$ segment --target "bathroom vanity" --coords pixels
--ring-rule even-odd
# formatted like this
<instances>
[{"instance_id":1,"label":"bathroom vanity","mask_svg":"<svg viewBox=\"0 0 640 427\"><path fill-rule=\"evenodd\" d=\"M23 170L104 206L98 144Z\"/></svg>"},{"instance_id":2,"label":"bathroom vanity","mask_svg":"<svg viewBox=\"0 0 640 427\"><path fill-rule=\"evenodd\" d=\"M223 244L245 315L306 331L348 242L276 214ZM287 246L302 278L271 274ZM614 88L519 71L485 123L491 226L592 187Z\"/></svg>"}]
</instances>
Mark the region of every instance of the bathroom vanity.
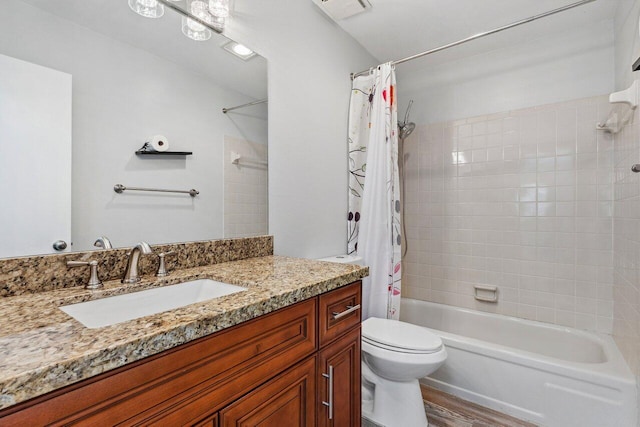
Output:
<instances>
[{"instance_id":1,"label":"bathroom vanity","mask_svg":"<svg viewBox=\"0 0 640 427\"><path fill-rule=\"evenodd\" d=\"M60 310L60 305L71 300L87 299L92 291L71 288L5 298L1 308L3 319L15 319L19 316L34 317L11 327L3 320L2 343L6 358L0 361L0 382L4 409L0 411L0 424L4 426L58 424L123 425L285 425L354 426L360 424L360 312L361 278L367 275L367 268L274 256L264 256L175 271L161 282L150 280L146 287L160 286L198 277L236 283L247 287L247 291L178 309L97 329L86 328ZM105 293L118 293L123 284L105 282Z\"/></svg>"},{"instance_id":2,"label":"bathroom vanity","mask_svg":"<svg viewBox=\"0 0 640 427\"><path fill-rule=\"evenodd\" d=\"M2 425L12 426L79 423L98 425L120 424L224 426L268 424L294 426L324 425L356 426L360 419L360 310L342 314L360 304L361 281L351 284L233 327L101 375L64 388L19 406L8 415L0 419Z\"/></svg>"}]
</instances>

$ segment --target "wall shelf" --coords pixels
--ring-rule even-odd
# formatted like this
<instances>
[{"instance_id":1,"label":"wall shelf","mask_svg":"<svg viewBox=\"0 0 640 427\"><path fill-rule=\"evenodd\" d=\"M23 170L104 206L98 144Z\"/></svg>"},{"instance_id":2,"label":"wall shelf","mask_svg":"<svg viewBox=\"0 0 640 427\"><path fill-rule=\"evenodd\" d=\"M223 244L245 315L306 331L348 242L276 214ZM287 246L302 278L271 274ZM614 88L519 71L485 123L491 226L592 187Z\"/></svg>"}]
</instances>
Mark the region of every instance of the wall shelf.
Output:
<instances>
[{"instance_id":1,"label":"wall shelf","mask_svg":"<svg viewBox=\"0 0 640 427\"><path fill-rule=\"evenodd\" d=\"M153 151L147 151L139 150L134 153L137 155L143 155L164 156L174 156L179 155L183 156L192 155L193 153L194 152L186 151L167 151L163 152Z\"/></svg>"},{"instance_id":2,"label":"wall shelf","mask_svg":"<svg viewBox=\"0 0 640 427\"><path fill-rule=\"evenodd\" d=\"M137 155L141 155L164 156L185 156L194 154L190 151L158 151L154 150L150 143L145 142L141 148L134 153Z\"/></svg>"}]
</instances>

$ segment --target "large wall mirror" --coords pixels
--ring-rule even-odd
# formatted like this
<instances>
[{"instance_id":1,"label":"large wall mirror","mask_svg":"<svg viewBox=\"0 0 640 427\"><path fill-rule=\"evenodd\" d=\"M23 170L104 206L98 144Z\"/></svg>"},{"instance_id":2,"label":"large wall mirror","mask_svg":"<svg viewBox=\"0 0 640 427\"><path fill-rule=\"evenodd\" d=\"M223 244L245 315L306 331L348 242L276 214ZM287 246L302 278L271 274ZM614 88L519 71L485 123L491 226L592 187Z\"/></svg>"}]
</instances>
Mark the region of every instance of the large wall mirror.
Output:
<instances>
[{"instance_id":1,"label":"large wall mirror","mask_svg":"<svg viewBox=\"0 0 640 427\"><path fill-rule=\"evenodd\" d=\"M97 249L93 246L99 236L107 236L115 247L131 246L142 239L152 244L267 234L267 102L255 103L267 98L267 60L257 55L242 58L233 54L232 41L213 31L207 41L185 36L203 29L166 5L162 16L152 20L135 13L129 3L150 3L146 0L3 0L0 13L0 258L57 252L52 248L58 240L68 244L64 252ZM135 154L153 135L163 135L170 151L189 152L193 154ZM199 194L135 191L130 188L197 190ZM177 0L170 5L190 10L193 0ZM250 103L255 105L223 113L223 109ZM128 189L121 193L113 191L118 183Z\"/></svg>"}]
</instances>

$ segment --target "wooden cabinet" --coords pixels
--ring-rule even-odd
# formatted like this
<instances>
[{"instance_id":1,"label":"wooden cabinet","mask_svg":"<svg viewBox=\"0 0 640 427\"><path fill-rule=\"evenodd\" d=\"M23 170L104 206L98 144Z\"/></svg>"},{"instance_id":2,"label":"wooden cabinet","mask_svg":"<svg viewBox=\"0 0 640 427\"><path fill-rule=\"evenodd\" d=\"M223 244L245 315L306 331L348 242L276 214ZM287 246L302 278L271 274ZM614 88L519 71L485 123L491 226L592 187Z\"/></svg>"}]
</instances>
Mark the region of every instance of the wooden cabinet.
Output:
<instances>
[{"instance_id":1,"label":"wooden cabinet","mask_svg":"<svg viewBox=\"0 0 640 427\"><path fill-rule=\"evenodd\" d=\"M207 418L204 420L193 425L193 427L217 427L219 426L218 421L218 415L217 413L212 416Z\"/></svg>"},{"instance_id":2,"label":"wooden cabinet","mask_svg":"<svg viewBox=\"0 0 640 427\"><path fill-rule=\"evenodd\" d=\"M340 427L361 426L361 357L360 353L361 343L361 282L357 282L319 296L319 343L320 347L318 355L318 409L317 426L322 427Z\"/></svg>"},{"instance_id":3,"label":"wooden cabinet","mask_svg":"<svg viewBox=\"0 0 640 427\"><path fill-rule=\"evenodd\" d=\"M361 282L356 282L352 284L321 295L319 297L319 338L321 347L325 345L355 327L359 327L361 320Z\"/></svg>"},{"instance_id":4,"label":"wooden cabinet","mask_svg":"<svg viewBox=\"0 0 640 427\"><path fill-rule=\"evenodd\" d=\"M317 427L340 427L359 426L361 417L361 371L360 348L360 329L356 328L347 333L336 341L321 350L318 359L318 396L319 406Z\"/></svg>"},{"instance_id":5,"label":"wooden cabinet","mask_svg":"<svg viewBox=\"0 0 640 427\"><path fill-rule=\"evenodd\" d=\"M220 427L249 427L253 426L274 427L313 427L315 420L315 405L316 385L315 381L316 363L316 357L314 356L294 367L225 408L220 414Z\"/></svg>"},{"instance_id":6,"label":"wooden cabinet","mask_svg":"<svg viewBox=\"0 0 640 427\"><path fill-rule=\"evenodd\" d=\"M0 411L0 426L77 425L152 425L165 426L184 425L204 427L233 426L360 426L360 309L352 309L359 304L361 281L202 338ZM331 366L333 371L333 415L329 421L326 405L330 383L323 375Z\"/></svg>"}]
</instances>

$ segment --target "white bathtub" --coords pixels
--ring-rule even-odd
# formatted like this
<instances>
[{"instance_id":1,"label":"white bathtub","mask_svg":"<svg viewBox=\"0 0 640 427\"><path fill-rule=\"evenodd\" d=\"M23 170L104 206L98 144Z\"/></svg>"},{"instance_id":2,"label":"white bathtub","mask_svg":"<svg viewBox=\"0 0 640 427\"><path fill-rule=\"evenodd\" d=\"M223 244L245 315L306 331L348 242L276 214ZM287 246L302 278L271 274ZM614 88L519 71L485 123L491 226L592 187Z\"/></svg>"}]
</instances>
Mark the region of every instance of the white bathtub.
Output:
<instances>
[{"instance_id":1,"label":"white bathtub","mask_svg":"<svg viewBox=\"0 0 640 427\"><path fill-rule=\"evenodd\" d=\"M476 403L542 426L556 427L635 427L637 413L635 380L611 337L543 323L403 298L401 308L401 320L426 327L442 337L448 353L447 361L438 371L421 381L428 385Z\"/></svg>"}]
</instances>

